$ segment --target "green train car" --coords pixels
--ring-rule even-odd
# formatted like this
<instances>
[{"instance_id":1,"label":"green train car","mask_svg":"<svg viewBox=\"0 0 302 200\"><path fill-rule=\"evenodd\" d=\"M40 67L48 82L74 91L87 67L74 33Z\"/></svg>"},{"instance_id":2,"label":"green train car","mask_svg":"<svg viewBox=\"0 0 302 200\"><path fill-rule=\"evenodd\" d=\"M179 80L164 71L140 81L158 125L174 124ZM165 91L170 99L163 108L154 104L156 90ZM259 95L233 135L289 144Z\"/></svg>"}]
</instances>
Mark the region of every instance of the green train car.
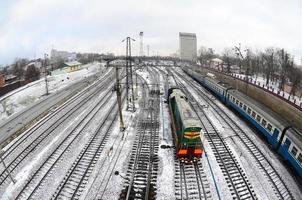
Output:
<instances>
[{"instance_id":1,"label":"green train car","mask_svg":"<svg viewBox=\"0 0 302 200\"><path fill-rule=\"evenodd\" d=\"M195 161L199 159L202 155L204 150L203 147L204 133L202 129L201 123L195 111L191 107L185 94L178 88L170 88L168 92L170 113L172 123L172 127L176 146L177 153L176 157L186 162L189 161Z\"/></svg>"}]
</instances>

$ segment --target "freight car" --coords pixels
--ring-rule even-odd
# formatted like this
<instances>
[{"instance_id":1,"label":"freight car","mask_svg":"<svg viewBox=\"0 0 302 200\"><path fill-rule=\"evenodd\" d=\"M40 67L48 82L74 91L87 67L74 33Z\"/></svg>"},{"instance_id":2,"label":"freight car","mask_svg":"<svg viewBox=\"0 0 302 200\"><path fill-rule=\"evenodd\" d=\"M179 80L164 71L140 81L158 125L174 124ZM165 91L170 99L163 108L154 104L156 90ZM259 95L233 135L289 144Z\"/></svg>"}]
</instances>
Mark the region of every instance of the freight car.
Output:
<instances>
[{"instance_id":1,"label":"freight car","mask_svg":"<svg viewBox=\"0 0 302 200\"><path fill-rule=\"evenodd\" d=\"M220 82L214 78L201 75L189 69L184 69L185 72L218 97L222 102L236 110L239 113L247 120L252 124L264 135L268 142L273 148L277 152L287 161L291 164L302 178L302 133L297 130L282 118L271 110L265 106L246 95L232 88L226 84Z\"/></svg>"},{"instance_id":2,"label":"freight car","mask_svg":"<svg viewBox=\"0 0 302 200\"><path fill-rule=\"evenodd\" d=\"M178 88L174 87L169 89L168 93L169 97L169 105L173 131L175 140L177 156L182 162L194 162L198 160L202 156L203 152L203 143L204 133L202 129L201 123L197 115L190 105L187 98L183 92Z\"/></svg>"}]
</instances>

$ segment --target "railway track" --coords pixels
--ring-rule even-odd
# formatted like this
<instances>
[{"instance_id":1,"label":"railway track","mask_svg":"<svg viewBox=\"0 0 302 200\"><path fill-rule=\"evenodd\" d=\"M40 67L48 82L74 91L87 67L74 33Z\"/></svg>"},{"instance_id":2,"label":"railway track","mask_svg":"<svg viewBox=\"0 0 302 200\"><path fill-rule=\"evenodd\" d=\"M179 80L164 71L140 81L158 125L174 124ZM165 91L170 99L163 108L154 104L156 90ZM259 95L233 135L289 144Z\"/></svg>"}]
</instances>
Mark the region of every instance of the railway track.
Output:
<instances>
[{"instance_id":1,"label":"railway track","mask_svg":"<svg viewBox=\"0 0 302 200\"><path fill-rule=\"evenodd\" d=\"M156 199L156 180L158 168L158 158L157 154L158 150L159 138L159 122L158 118L159 112L159 99L158 94L151 93L149 86L148 87L149 97L147 94L143 94L142 111L140 114L141 118L140 119L137 127L137 131L130 157L127 174L126 173L127 179L125 182L124 188L120 196L120 199Z\"/></svg>"},{"instance_id":2,"label":"railway track","mask_svg":"<svg viewBox=\"0 0 302 200\"><path fill-rule=\"evenodd\" d=\"M61 112L73 103L80 99L88 91L93 90L93 88L100 84L103 84L108 81L113 74L111 69L111 71L105 74L109 76L105 76L98 80L94 83L90 85L72 97L65 102L59 107L57 108L52 112L40 120L35 124L32 127L19 137L17 141L13 143L14 144L8 147L3 155L3 159L6 159L14 150L18 149L19 145L24 141L28 139L28 138L31 134L32 133L41 127L46 122L53 118L54 118ZM90 95L85 99L90 99L92 95ZM95 94L100 91L97 87L97 92L93 93ZM104 87L100 88L103 89Z\"/></svg>"},{"instance_id":3,"label":"railway track","mask_svg":"<svg viewBox=\"0 0 302 200\"><path fill-rule=\"evenodd\" d=\"M210 105L213 110L217 113L219 118L230 128L235 135L245 147L246 149L257 164L258 168L262 171L264 175L267 179L274 191L276 196L280 199L294 199L294 198L289 188L279 173L266 156L259 148L242 128L222 109L209 97L207 93L202 90L201 88L196 86L196 84L192 84L192 82L198 83L183 76L183 78L187 80L187 82L199 95L208 105Z\"/></svg>"},{"instance_id":4,"label":"railway track","mask_svg":"<svg viewBox=\"0 0 302 200\"><path fill-rule=\"evenodd\" d=\"M112 187L112 184L115 185L112 181L113 176L116 172L115 170L118 168L117 163L120 163L123 159L123 151L125 151L124 146L129 142L128 135L130 130L131 132L131 127L135 126L137 124L138 120L138 116L136 115L132 119L130 124L128 124L128 127L121 137L120 136L116 137L112 143L111 142L112 145L109 150L109 152L111 148L113 152L114 152L112 156L111 153L107 158L102 160L102 161L99 165L98 171L96 176L97 178L93 181L89 190L86 195L85 199L107 199L107 192L109 193L113 191L111 190L107 191L108 187ZM138 75L138 78L141 83L143 82L143 78L142 77ZM140 105L142 100L140 100L139 103ZM98 192L93 192L93 191L97 191ZM101 180L100 182L97 180ZM140 109L136 110L139 111ZM107 159L109 158L110 160Z\"/></svg>"},{"instance_id":5,"label":"railway track","mask_svg":"<svg viewBox=\"0 0 302 200\"><path fill-rule=\"evenodd\" d=\"M53 193L52 199L60 199L65 198L72 199L76 199L80 197L82 191L102 152L107 140L113 126L116 122L117 113L117 109L116 109L107 116L112 115L110 120L104 120L98 129L93 136L86 145L70 168L54 194Z\"/></svg>"},{"instance_id":6,"label":"railway track","mask_svg":"<svg viewBox=\"0 0 302 200\"><path fill-rule=\"evenodd\" d=\"M77 101L85 93L83 92L71 99L60 107L54 112L50 115L41 120L40 122L35 125L27 132L20 137L17 142L8 148L3 157L3 158L7 164L7 169L2 171L0 175L0 187L4 184L7 179L9 174L8 172L9 170L12 174L22 162L32 154L34 150L39 148L44 141L48 139L55 130L61 125L66 122L66 120L72 116L75 112L92 98L106 87L102 86L97 89L84 98L81 102L70 109L69 107L69 105ZM41 132L36 136L33 132L40 130L45 123L49 120L54 118L55 119L59 113L65 111L65 112L61 117L52 124L46 130ZM31 141L26 147L22 147L23 142ZM13 153L22 150L20 154L13 155ZM97 84L102 83L108 79L104 79ZM105 96L110 93L110 89L109 91L103 95ZM64 110L69 108L67 111ZM34 135L36 137L33 139Z\"/></svg>"},{"instance_id":7,"label":"railway track","mask_svg":"<svg viewBox=\"0 0 302 200\"><path fill-rule=\"evenodd\" d=\"M203 199L207 200L212 199L210 187L205 173L203 169L203 167L201 161L199 161L195 163L186 164L178 161L176 161L175 166L176 171L175 178L175 187L176 199L181 199L179 200L185 199L189 200L190 199Z\"/></svg>"},{"instance_id":8,"label":"railway track","mask_svg":"<svg viewBox=\"0 0 302 200\"><path fill-rule=\"evenodd\" d=\"M65 154L67 154L76 146L78 141L81 137L84 132L84 129L89 127L90 123L97 113L104 110L104 107L111 98L113 94L111 93L108 97L101 100L99 104L91 109L81 120L63 139L59 144L52 152L44 161L34 173L31 177L26 183L16 197L17 199L24 198L28 199L33 198L37 195L39 190L63 160ZM93 137L100 134L100 129L104 127L105 123L110 116L113 117L112 122L117 111L112 112L114 107L117 110L116 101L114 101L110 108L106 109L106 113L104 115L100 124L97 128L93 133L92 140L90 138L90 144L95 141ZM80 178L80 181L76 188L76 192L80 188L78 187L82 186L83 180L86 179L87 172L90 172L89 167L93 167L94 161L93 156L90 155L90 166L84 170L84 176ZM87 156L84 160L89 158ZM80 167L84 165L78 165ZM84 149L87 147L86 145Z\"/></svg>"},{"instance_id":9,"label":"railway track","mask_svg":"<svg viewBox=\"0 0 302 200\"><path fill-rule=\"evenodd\" d=\"M231 192L231 196L235 199L257 199L256 195L253 188L237 160L224 140L211 121L208 117L204 112L202 107L196 100L188 91L185 87L180 80L180 78L176 78L176 81L183 90L186 91L187 96L190 98L191 104L195 111L196 111L205 131L205 135L214 153L216 159L221 169L229 188Z\"/></svg>"}]
</instances>

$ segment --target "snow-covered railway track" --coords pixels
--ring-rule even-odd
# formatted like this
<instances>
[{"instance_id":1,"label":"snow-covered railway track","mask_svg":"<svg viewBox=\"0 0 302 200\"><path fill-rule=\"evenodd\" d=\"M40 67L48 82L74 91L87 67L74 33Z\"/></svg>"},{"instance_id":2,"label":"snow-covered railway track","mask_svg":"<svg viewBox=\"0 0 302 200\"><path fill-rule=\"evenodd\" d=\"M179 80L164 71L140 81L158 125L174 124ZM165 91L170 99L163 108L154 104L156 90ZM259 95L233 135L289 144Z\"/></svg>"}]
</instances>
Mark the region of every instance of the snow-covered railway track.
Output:
<instances>
[{"instance_id":1,"label":"snow-covered railway track","mask_svg":"<svg viewBox=\"0 0 302 200\"><path fill-rule=\"evenodd\" d=\"M120 196L120 199L156 199L156 182L158 167L158 156L157 156L159 140L159 121L158 117L159 113L159 99L157 94L150 94L150 96L156 95L152 98L146 98L146 95L144 95L142 111L140 114L141 118L138 123L136 136L131 153L128 168L127 175L127 179L125 182L124 188Z\"/></svg>"},{"instance_id":2,"label":"snow-covered railway track","mask_svg":"<svg viewBox=\"0 0 302 200\"><path fill-rule=\"evenodd\" d=\"M240 165L231 151L228 146L217 132L207 132L206 137L210 145L213 150L215 157L222 171L225 178L229 184L228 187L231 188L233 198L238 199L257 199L256 195L251 184L250 184L248 179L245 174Z\"/></svg>"},{"instance_id":3,"label":"snow-covered railway track","mask_svg":"<svg viewBox=\"0 0 302 200\"><path fill-rule=\"evenodd\" d=\"M188 98L189 97L194 110L196 111L206 133L205 134L206 138L209 143L217 161L227 182L231 192L231 196L235 199L257 199L257 198L252 186L249 181L237 160L226 143L223 139L220 134L216 129L214 125L208 117L204 112L202 107L194 97L187 89L184 84L179 79L184 77L180 74L176 73L177 75L176 80L179 86L186 92Z\"/></svg>"},{"instance_id":4,"label":"snow-covered railway track","mask_svg":"<svg viewBox=\"0 0 302 200\"><path fill-rule=\"evenodd\" d=\"M208 183L201 161L196 162L187 164L176 161L176 168L175 187L176 199L203 199L207 200L212 199L209 183Z\"/></svg>"},{"instance_id":5,"label":"snow-covered railway track","mask_svg":"<svg viewBox=\"0 0 302 200\"><path fill-rule=\"evenodd\" d=\"M280 199L294 199L294 198L289 188L279 173L262 151L259 148L255 143L241 127L222 109L218 106L216 102L211 99L208 94L199 87L192 83L193 79L191 80L183 76L183 78L187 80L188 84L196 91L200 98L204 100L216 112L220 118L220 120L224 122L232 131L237 137L244 146L256 163L259 168L267 179L274 191L276 196Z\"/></svg>"},{"instance_id":6,"label":"snow-covered railway track","mask_svg":"<svg viewBox=\"0 0 302 200\"><path fill-rule=\"evenodd\" d=\"M16 150L18 150L19 145L23 142L28 139L28 138L32 133L40 128L47 122L54 118L61 112L67 109L68 112L71 112L72 110L68 108L72 103L78 102L78 100L84 96L89 91L93 90L93 87L97 89L90 94L86 96L84 101L82 101L76 105L75 106L76 108L79 107L89 100L93 97L93 95L97 94L106 87L104 87L104 84L108 82L112 77L113 73L109 72L107 76L103 77L80 92L76 94L76 95L69 99L56 109L48 115L33 125L26 133L27 134L22 134L14 144L10 146L6 150L3 155L3 159L4 159L10 155ZM101 87L97 86L101 84Z\"/></svg>"},{"instance_id":7,"label":"snow-covered railway track","mask_svg":"<svg viewBox=\"0 0 302 200\"><path fill-rule=\"evenodd\" d=\"M240 136L238 138L242 143L254 159L260 169L268 180L275 193L276 196L280 199L294 199L294 198L289 188L285 183L283 179L273 165L259 148L247 135L248 134L244 132L242 128L238 126L236 122L229 117L225 112L216 105L217 106L215 110L219 113L220 116L223 120L233 132L234 133L238 136Z\"/></svg>"},{"instance_id":8,"label":"snow-covered railway track","mask_svg":"<svg viewBox=\"0 0 302 200\"><path fill-rule=\"evenodd\" d=\"M72 199L76 199L80 197L82 192L85 187L87 181L102 152L107 140L116 121L117 112L117 108L114 108L111 113L109 112L106 118L100 125L98 129L95 133L90 139L89 141L82 150L64 178L56 190L51 199L60 199L65 198ZM107 120L108 117L111 120Z\"/></svg>"},{"instance_id":9,"label":"snow-covered railway track","mask_svg":"<svg viewBox=\"0 0 302 200\"><path fill-rule=\"evenodd\" d=\"M90 111L88 112L82 117L80 122L68 132L65 136L50 154L46 158L40 166L38 167L30 178L21 189L16 196L16 198L21 199L26 198L24 199L32 198L37 195L39 190L43 185L49 178L57 169L59 165L65 159L69 159L64 155L72 151L72 148L76 147L79 139L80 139L85 131L84 130L89 128L92 120L106 106L113 95L113 92L101 100L97 105L92 107ZM110 107L111 108L106 109L105 108L106 112L101 120L106 121L110 114L112 114L112 109L117 106L115 100ZM94 134L96 134L100 128L99 126Z\"/></svg>"},{"instance_id":10,"label":"snow-covered railway track","mask_svg":"<svg viewBox=\"0 0 302 200\"><path fill-rule=\"evenodd\" d=\"M92 181L90 189L86 192L86 196L85 199L104 199L109 198L105 196L113 190L107 188L110 188L112 184L112 179L114 175L117 175L118 171L114 171L118 168L119 163L123 160L123 151L126 150L124 147L129 142L128 135L131 128L132 127L136 125L138 120L138 116L136 114L132 120L132 121L126 130L123 130L122 137L116 137L113 142L111 139L111 145L108 152L107 157L102 160L98 165L99 167L97 171L97 178ZM138 80L142 83L145 81L141 76L137 75L138 76ZM141 91L145 94L145 90ZM143 95L144 98L147 95ZM100 182L97 180L101 180Z\"/></svg>"},{"instance_id":11,"label":"snow-covered railway track","mask_svg":"<svg viewBox=\"0 0 302 200\"><path fill-rule=\"evenodd\" d=\"M8 148L3 157L7 164L7 170L3 169L0 175L0 186L3 185L9 176L8 170L12 173L16 170L19 165L31 154L32 154L34 150L38 149L41 145L41 143L51 137L53 132L61 125L65 123L67 119L68 119L80 108L87 104L87 102L104 90L105 88L103 80L97 84L102 83L102 86L98 88L83 99L82 101L78 102L80 97L84 96L84 92L76 96L66 103L52 114L49 117L45 118L35 125L25 134L21 136L17 142ZM63 113L59 119L52 124L44 131L38 132L44 124L51 119L53 118L62 113ZM26 147L22 147L23 142L29 142L27 141L32 140ZM105 97L112 92L109 90L102 96ZM73 103L75 104L73 107L67 106ZM33 137L36 131L38 134L34 137ZM21 153L17 153L21 151Z\"/></svg>"}]
</instances>

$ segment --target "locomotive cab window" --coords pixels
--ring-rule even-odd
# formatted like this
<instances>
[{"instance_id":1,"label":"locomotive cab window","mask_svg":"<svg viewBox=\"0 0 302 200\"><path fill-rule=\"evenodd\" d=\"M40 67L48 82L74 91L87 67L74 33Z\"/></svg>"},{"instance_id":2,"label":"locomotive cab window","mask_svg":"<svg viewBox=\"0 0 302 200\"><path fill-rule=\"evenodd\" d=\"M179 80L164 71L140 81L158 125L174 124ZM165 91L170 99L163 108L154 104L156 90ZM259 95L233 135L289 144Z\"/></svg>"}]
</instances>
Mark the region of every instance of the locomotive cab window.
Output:
<instances>
[{"instance_id":1,"label":"locomotive cab window","mask_svg":"<svg viewBox=\"0 0 302 200\"><path fill-rule=\"evenodd\" d=\"M291 151L292 155L295 157L296 157L297 151L298 151L296 147L294 145Z\"/></svg>"}]
</instances>

